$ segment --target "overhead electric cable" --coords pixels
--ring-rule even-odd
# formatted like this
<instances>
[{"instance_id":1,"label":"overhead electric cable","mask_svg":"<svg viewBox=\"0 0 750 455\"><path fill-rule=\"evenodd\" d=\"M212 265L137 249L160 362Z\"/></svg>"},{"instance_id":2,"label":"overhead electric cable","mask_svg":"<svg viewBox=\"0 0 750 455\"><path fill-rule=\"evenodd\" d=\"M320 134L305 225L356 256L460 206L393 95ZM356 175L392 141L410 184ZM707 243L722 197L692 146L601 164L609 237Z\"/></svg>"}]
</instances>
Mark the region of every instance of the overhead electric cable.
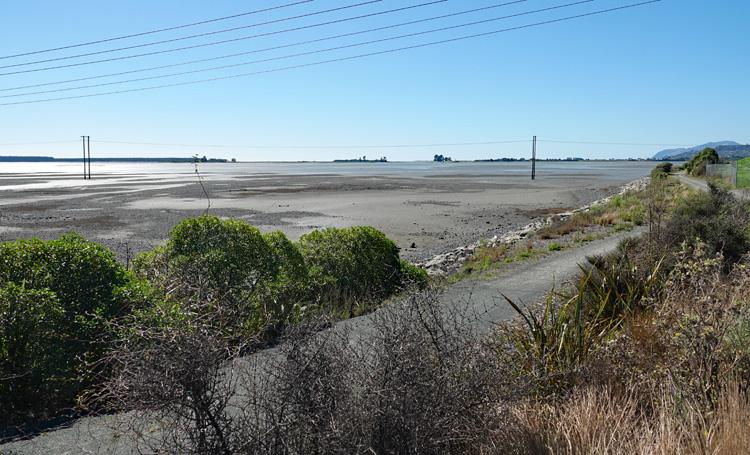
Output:
<instances>
[{"instance_id":1,"label":"overhead electric cable","mask_svg":"<svg viewBox=\"0 0 750 455\"><path fill-rule=\"evenodd\" d=\"M193 147L200 148L261 149L359 149L382 148L405 148L462 146L493 145L532 142L528 140L495 141L479 142L436 143L412 144L393 144L371 145L229 145L207 144L190 144L168 143L136 142L104 140L98 140L95 142L106 144L137 145L151 146L182 147L186 148Z\"/></svg>"},{"instance_id":2,"label":"overhead electric cable","mask_svg":"<svg viewBox=\"0 0 750 455\"><path fill-rule=\"evenodd\" d=\"M5 143L0 143L0 146L14 146L37 145L52 144L75 143L81 143L77 140L61 140L59 141L51 141L31 142L27 142Z\"/></svg>"},{"instance_id":3,"label":"overhead electric cable","mask_svg":"<svg viewBox=\"0 0 750 455\"><path fill-rule=\"evenodd\" d=\"M580 0L575 2L524 12L456 25L443 27L417 32L367 41L304 52L233 64L154 76L104 83L85 85L81 86L6 95L1 95L0 99L50 93L53 93L107 86L165 78L218 70L274 61L282 60L357 47L400 39L408 38L481 24L543 12L590 3L596 0Z\"/></svg>"},{"instance_id":4,"label":"overhead electric cable","mask_svg":"<svg viewBox=\"0 0 750 455\"><path fill-rule=\"evenodd\" d=\"M295 27L277 31L266 32L258 34L224 40L156 51L97 60L31 69L0 73L0 76L4 76L36 72L81 66L137 58L205 47L275 35L329 25L387 14L449 1L447 0L433 0L425 3L376 12L309 25ZM10 66L0 66L0 68L7 68Z\"/></svg>"},{"instance_id":5,"label":"overhead electric cable","mask_svg":"<svg viewBox=\"0 0 750 455\"><path fill-rule=\"evenodd\" d=\"M104 43L131 38L191 27L255 14L276 10L311 2L315 0L303 0L295 2L232 15L175 26L137 33L87 42L45 49L3 56L0 56L0 59L5 59L33 55L50 52Z\"/></svg>"},{"instance_id":6,"label":"overhead electric cable","mask_svg":"<svg viewBox=\"0 0 750 455\"><path fill-rule=\"evenodd\" d=\"M247 25L230 28L182 37L173 38L159 41L128 46L67 56L0 66L0 68L10 68L71 59L121 51L152 46L185 40L200 37L207 36L239 30L251 28L294 20L362 6L381 2L384 0L370 0L358 3L294 16L266 21ZM443 2L448 0L438 0L431 3Z\"/></svg>"},{"instance_id":7,"label":"overhead electric cable","mask_svg":"<svg viewBox=\"0 0 750 455\"><path fill-rule=\"evenodd\" d=\"M63 97L5 103L0 103L0 106L27 104L94 97L116 94L155 90L163 88L183 86L238 78L284 71L358 59L368 57L387 54L476 38L512 31L530 28L613 12L661 2L661 0L651 0L641 2L554 19L502 29L451 38L385 50L326 60L259 71L232 75L215 77L206 79L159 85L107 92L102 92Z\"/></svg>"},{"instance_id":8,"label":"overhead electric cable","mask_svg":"<svg viewBox=\"0 0 750 455\"><path fill-rule=\"evenodd\" d=\"M590 145L598 145L621 146L651 146L674 147L690 147L690 145L680 144L672 144L638 143L616 142L597 142L575 141L553 140L545 140L539 139L538 142L552 143L567 144Z\"/></svg>"},{"instance_id":9,"label":"overhead electric cable","mask_svg":"<svg viewBox=\"0 0 750 455\"><path fill-rule=\"evenodd\" d=\"M378 31L431 21L493 9L514 4L523 3L530 0L515 0L478 8L409 21L396 24L336 35L315 39L237 53L170 64L144 68L114 73L104 74L73 79L27 85L5 88L0 88L0 92L62 84L137 73L188 65L193 64L230 58L285 48L309 44Z\"/></svg>"}]
</instances>

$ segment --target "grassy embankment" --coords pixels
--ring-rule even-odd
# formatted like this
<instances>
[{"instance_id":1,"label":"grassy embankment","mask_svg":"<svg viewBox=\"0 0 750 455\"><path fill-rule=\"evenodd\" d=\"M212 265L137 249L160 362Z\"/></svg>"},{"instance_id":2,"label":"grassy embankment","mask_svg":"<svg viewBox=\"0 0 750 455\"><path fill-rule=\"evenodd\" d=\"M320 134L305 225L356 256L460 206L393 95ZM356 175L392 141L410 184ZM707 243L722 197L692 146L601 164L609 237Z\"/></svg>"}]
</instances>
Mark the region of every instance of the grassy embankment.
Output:
<instances>
[{"instance_id":1,"label":"grassy embankment","mask_svg":"<svg viewBox=\"0 0 750 455\"><path fill-rule=\"evenodd\" d=\"M577 247L582 244L606 237L618 232L629 231L649 223L649 210L660 210L667 211L673 208L675 201L687 194L690 190L672 181L666 181L663 186L664 207L648 206L653 186L640 191L631 191L624 194L614 196L604 203L595 205L586 210L576 212L564 219L554 217L550 225L530 234L527 238L513 243L490 246L485 243L480 246L457 273L449 277L450 282L468 278L492 278L512 264L529 259L543 257L554 252Z\"/></svg>"}]
</instances>

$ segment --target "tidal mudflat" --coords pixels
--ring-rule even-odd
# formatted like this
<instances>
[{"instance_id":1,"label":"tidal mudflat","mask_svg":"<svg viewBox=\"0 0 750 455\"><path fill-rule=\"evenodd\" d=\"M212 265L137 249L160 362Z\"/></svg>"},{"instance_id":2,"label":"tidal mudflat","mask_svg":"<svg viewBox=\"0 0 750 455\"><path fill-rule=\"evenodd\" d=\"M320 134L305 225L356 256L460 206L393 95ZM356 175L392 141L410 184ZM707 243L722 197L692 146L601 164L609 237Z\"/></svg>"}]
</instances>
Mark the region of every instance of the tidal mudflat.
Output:
<instances>
[{"instance_id":1,"label":"tidal mudflat","mask_svg":"<svg viewBox=\"0 0 750 455\"><path fill-rule=\"evenodd\" d=\"M581 206L615 191L620 185L648 174L653 166L651 162L613 161L589 162L540 162L537 166L537 180L529 178L530 163L235 163L199 165L199 171L210 200L209 213L221 216L241 218L265 231L280 229L292 239L311 230L333 226L369 225L383 231L399 245L403 257L412 260L423 260L450 249L524 225L536 219ZM206 211L208 203L191 164L93 164L93 180L84 181L78 173L79 164L35 167L34 163L4 163L0 169L0 241L34 237L50 239L72 230L112 248L122 259L163 242L172 226L185 217L200 215Z\"/></svg>"}]
</instances>

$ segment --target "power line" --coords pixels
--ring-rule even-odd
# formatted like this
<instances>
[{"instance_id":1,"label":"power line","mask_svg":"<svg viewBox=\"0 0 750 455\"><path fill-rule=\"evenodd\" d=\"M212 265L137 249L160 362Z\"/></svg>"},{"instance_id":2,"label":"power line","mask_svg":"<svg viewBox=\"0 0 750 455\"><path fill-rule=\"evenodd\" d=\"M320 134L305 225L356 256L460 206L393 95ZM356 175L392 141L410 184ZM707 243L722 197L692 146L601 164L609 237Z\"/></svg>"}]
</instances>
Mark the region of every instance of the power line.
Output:
<instances>
[{"instance_id":1,"label":"power line","mask_svg":"<svg viewBox=\"0 0 750 455\"><path fill-rule=\"evenodd\" d=\"M27 142L5 143L0 143L0 146L15 146L38 145L58 144L71 143L78 143L78 140L61 140L59 141L51 141L31 142Z\"/></svg>"},{"instance_id":2,"label":"power line","mask_svg":"<svg viewBox=\"0 0 750 455\"><path fill-rule=\"evenodd\" d=\"M574 141L552 140L539 140L538 142L566 144L591 145L598 145L621 146L651 146L674 147L689 147L692 145L680 144L637 143L617 142L596 142Z\"/></svg>"},{"instance_id":3,"label":"power line","mask_svg":"<svg viewBox=\"0 0 750 455\"><path fill-rule=\"evenodd\" d=\"M478 146L521 143L526 143L530 140L517 140L472 142L440 143L404 144L355 145L230 145L208 144L191 144L169 143L136 142L105 140L99 140L95 142L106 144L153 146L180 147L189 148L209 148L250 149L361 149L404 148L433 147L468 146Z\"/></svg>"},{"instance_id":4,"label":"power line","mask_svg":"<svg viewBox=\"0 0 750 455\"><path fill-rule=\"evenodd\" d=\"M297 42L288 44L219 56L188 61L139 69L66 80L34 84L5 88L0 88L0 92L62 84L130 74L193 64L224 59L302 45L379 31L436 20L493 9L514 4L527 2L529 0L515 0L512 1L446 14L379 27L364 30L330 36L322 38Z\"/></svg>"},{"instance_id":5,"label":"power line","mask_svg":"<svg viewBox=\"0 0 750 455\"><path fill-rule=\"evenodd\" d=\"M98 44L148 35L185 28L246 16L285 8L311 2L315 0L302 0L291 3L227 16L186 24L137 33L87 42L27 52L4 56L0 56L0 60L24 56L34 55L44 53Z\"/></svg>"},{"instance_id":6,"label":"power line","mask_svg":"<svg viewBox=\"0 0 750 455\"><path fill-rule=\"evenodd\" d=\"M116 85L185 75L231 68L248 65L282 60L340 50L418 36L466 27L543 12L575 6L596 1L594 0L580 0L576 2L529 11L487 19L406 34L328 48L262 59L246 62L175 73L112 82L57 89L6 95L0 96L0 98L8 98L69 91L82 89ZM357 34L361 32L355 32L346 35ZM327 38L312 41L321 41Z\"/></svg>"},{"instance_id":7,"label":"power line","mask_svg":"<svg viewBox=\"0 0 750 455\"><path fill-rule=\"evenodd\" d=\"M377 12L314 24L290 28L278 31L274 31L218 41L156 51L97 60L31 69L0 73L0 76L4 76L36 72L81 66L136 58L140 57L156 55L211 46L275 35L329 25L381 15L444 2L448 0L433 0L426 3ZM359 6L360 4L347 6L350 7ZM10 66L0 66L0 68L7 68Z\"/></svg>"},{"instance_id":8,"label":"power line","mask_svg":"<svg viewBox=\"0 0 750 455\"><path fill-rule=\"evenodd\" d=\"M0 66L0 68L11 68L71 59L122 51L127 50L146 47L180 41L188 39L225 33L238 30L251 28L294 20L328 13L367 5L384 1L382 0L369 0L364 2L308 13L241 26L198 34L152 42L86 53L21 63ZM443 2L448 0L439 0L431 3Z\"/></svg>"},{"instance_id":9,"label":"power line","mask_svg":"<svg viewBox=\"0 0 750 455\"><path fill-rule=\"evenodd\" d=\"M435 41L379 51L332 59L253 72L189 81L114 91L36 100L5 103L0 103L1 106L27 104L94 97L117 94L145 91L204 83L278 72L358 59L368 57L387 54L426 47L493 35L506 32L530 28L582 18L657 3L662 0L650 0L641 2L560 18L513 27Z\"/></svg>"},{"instance_id":10,"label":"power line","mask_svg":"<svg viewBox=\"0 0 750 455\"><path fill-rule=\"evenodd\" d=\"M106 144L150 146L189 148L249 149L373 149L396 148L424 148L503 145L508 144L520 144L531 143L530 139L518 139L516 140L498 140L433 143L387 144L360 144L338 145L258 145L236 144L197 144L125 141L117 140L96 140L95 143ZM688 147L692 144L662 143L614 142L570 140L540 140L536 142L588 145L629 146ZM58 140L51 141L0 143L0 146L16 146L61 144L78 143L78 140Z\"/></svg>"}]
</instances>

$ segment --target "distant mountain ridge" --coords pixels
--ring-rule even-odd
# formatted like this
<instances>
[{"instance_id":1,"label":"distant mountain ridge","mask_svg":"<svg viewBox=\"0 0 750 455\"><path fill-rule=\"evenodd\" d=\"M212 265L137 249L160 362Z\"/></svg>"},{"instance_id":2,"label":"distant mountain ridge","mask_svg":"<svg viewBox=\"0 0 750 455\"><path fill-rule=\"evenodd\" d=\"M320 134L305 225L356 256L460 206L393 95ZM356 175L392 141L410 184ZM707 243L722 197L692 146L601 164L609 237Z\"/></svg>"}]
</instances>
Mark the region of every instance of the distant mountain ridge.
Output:
<instances>
[{"instance_id":1,"label":"distant mountain ridge","mask_svg":"<svg viewBox=\"0 0 750 455\"><path fill-rule=\"evenodd\" d=\"M719 141L717 142L710 142L692 147L686 148L679 148L663 150L655 154L653 159L658 160L689 160L693 156L708 147L715 149L721 158L742 158L750 156L750 145L745 145L732 141Z\"/></svg>"}]
</instances>

